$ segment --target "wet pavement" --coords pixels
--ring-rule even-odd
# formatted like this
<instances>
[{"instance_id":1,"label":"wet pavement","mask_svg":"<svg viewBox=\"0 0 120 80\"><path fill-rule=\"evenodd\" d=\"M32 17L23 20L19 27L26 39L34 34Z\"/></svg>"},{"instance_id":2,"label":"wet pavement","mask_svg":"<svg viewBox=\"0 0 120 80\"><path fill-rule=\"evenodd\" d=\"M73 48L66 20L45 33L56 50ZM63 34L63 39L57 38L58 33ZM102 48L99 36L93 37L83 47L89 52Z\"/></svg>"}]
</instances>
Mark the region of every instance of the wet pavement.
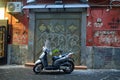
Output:
<instances>
[{"instance_id":1,"label":"wet pavement","mask_svg":"<svg viewBox=\"0 0 120 80\"><path fill-rule=\"evenodd\" d=\"M8 65L10 66L6 65L8 66L0 66L0 80L120 80L120 70L112 69L95 69L79 70L75 70L70 74L65 74L61 71L62 72L56 71L45 71L40 74L34 74L34 72L33 72L31 67L26 67L19 65L20 66L16 65Z\"/></svg>"}]
</instances>

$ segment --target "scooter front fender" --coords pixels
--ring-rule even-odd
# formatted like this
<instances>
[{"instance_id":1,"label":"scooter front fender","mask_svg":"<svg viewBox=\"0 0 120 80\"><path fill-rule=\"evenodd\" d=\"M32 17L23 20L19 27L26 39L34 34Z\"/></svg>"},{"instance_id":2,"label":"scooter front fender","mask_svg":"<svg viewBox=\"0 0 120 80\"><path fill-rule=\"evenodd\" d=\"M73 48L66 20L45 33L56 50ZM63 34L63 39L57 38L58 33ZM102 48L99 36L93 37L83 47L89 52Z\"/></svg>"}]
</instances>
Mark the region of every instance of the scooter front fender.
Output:
<instances>
[{"instance_id":1,"label":"scooter front fender","mask_svg":"<svg viewBox=\"0 0 120 80\"><path fill-rule=\"evenodd\" d=\"M38 64L42 62L39 58L35 63L36 64Z\"/></svg>"}]
</instances>

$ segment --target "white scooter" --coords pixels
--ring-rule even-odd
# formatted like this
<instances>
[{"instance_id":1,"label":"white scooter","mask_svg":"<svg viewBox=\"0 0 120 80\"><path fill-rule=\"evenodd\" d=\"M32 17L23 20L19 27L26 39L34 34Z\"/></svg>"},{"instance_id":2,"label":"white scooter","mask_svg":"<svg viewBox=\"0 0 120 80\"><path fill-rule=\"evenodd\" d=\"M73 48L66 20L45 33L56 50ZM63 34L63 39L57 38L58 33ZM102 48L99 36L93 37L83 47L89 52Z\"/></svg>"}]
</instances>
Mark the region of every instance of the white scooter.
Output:
<instances>
[{"instance_id":1,"label":"white scooter","mask_svg":"<svg viewBox=\"0 0 120 80\"><path fill-rule=\"evenodd\" d=\"M48 65L47 55L50 53L50 49L45 46L44 48L43 46L43 51L38 60L35 62L35 66L33 67L33 71L37 74L42 72L40 71L47 70L62 70L66 73L71 73L74 69L74 62L73 58L70 57L74 54L71 52L67 53L57 56L53 56L52 59L52 64L50 65Z\"/></svg>"}]
</instances>

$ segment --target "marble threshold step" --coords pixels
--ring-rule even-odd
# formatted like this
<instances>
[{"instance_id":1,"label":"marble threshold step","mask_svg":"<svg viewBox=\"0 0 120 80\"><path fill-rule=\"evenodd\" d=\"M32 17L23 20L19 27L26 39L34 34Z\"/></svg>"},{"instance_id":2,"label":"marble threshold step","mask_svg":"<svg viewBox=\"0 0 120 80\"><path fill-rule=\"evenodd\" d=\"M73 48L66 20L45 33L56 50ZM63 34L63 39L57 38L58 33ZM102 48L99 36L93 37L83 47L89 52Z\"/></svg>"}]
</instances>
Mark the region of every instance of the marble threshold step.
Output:
<instances>
[{"instance_id":1,"label":"marble threshold step","mask_svg":"<svg viewBox=\"0 0 120 80\"><path fill-rule=\"evenodd\" d=\"M87 66L79 65L81 66L75 66L75 70L76 69L86 70L87 68ZM25 66L28 67L32 67L36 64L32 63L25 63Z\"/></svg>"}]
</instances>

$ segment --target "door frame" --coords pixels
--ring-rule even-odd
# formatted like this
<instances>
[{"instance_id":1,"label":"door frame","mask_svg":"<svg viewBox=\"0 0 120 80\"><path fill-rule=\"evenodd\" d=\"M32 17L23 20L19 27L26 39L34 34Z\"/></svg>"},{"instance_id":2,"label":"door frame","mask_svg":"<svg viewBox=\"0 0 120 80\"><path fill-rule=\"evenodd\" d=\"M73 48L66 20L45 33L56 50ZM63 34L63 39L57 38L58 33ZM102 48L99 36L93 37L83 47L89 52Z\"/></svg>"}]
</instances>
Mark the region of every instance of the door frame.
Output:
<instances>
[{"instance_id":1,"label":"door frame","mask_svg":"<svg viewBox=\"0 0 120 80\"><path fill-rule=\"evenodd\" d=\"M81 27L81 59L80 63L83 65L86 65L86 61L84 57L86 54L86 23L87 9L85 8L70 8L68 9L30 9L29 16L29 33L28 31L29 36L28 47L28 51L27 62L35 62L35 56L34 58L35 48L35 41L34 43L35 39L35 25L36 27L35 22L35 14L39 12L40 13L46 13L44 12L49 13L53 12L57 13L61 12L62 13L66 12L69 13L77 13L75 12L83 14L82 15L81 24L82 22Z\"/></svg>"}]
</instances>

